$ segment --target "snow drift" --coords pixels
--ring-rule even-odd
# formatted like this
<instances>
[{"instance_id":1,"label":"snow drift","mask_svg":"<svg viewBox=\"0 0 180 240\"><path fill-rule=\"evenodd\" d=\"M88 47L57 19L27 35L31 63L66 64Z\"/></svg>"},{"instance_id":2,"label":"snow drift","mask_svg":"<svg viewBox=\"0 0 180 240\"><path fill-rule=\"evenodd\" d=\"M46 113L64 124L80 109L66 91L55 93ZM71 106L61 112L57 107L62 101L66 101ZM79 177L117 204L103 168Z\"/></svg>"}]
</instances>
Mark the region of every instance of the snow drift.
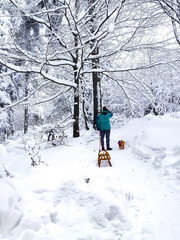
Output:
<instances>
[{"instance_id":1,"label":"snow drift","mask_svg":"<svg viewBox=\"0 0 180 240\"><path fill-rule=\"evenodd\" d=\"M57 240L61 239L68 240L148 240L156 239L161 240L180 240L179 228L180 224L180 189L179 185L180 177L180 148L179 144L180 120L180 113L173 116L169 114L159 117L148 115L140 119L131 120L120 128L112 127L111 138L111 145L114 151L110 151L112 167L104 163L99 169L97 165L97 155L99 142L97 132L93 131L84 132L80 138L76 139L69 137L64 145L44 149L40 151L41 159L44 163L32 168L29 156L23 149L23 144L20 138L15 136L7 141L6 145L0 148L1 163L0 194L0 239L5 240ZM118 149L118 142L121 138L126 141L124 150ZM11 178L6 176L2 163L9 172L13 173Z\"/></svg>"}]
</instances>

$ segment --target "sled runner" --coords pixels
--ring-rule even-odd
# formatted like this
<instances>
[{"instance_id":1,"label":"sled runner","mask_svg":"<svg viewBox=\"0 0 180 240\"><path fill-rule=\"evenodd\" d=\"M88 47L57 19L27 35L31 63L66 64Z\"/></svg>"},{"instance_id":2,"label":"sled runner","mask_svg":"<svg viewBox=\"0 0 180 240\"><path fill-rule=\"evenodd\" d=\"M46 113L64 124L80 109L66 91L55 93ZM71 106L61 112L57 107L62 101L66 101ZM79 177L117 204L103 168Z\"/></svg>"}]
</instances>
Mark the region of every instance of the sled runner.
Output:
<instances>
[{"instance_id":1,"label":"sled runner","mask_svg":"<svg viewBox=\"0 0 180 240\"><path fill-rule=\"evenodd\" d=\"M100 167L102 161L105 161L109 163L110 167L112 167L112 165L110 159L111 159L110 155L106 150L104 151L99 150L98 155L98 166Z\"/></svg>"}]
</instances>

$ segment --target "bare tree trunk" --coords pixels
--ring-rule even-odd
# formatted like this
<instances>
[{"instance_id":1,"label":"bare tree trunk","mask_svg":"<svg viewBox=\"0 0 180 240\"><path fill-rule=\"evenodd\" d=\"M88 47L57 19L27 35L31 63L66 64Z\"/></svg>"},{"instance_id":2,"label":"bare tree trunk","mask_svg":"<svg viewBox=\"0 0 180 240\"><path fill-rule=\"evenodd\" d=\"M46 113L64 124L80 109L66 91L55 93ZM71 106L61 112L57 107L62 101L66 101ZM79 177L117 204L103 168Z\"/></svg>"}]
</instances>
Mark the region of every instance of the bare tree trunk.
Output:
<instances>
[{"instance_id":1,"label":"bare tree trunk","mask_svg":"<svg viewBox=\"0 0 180 240\"><path fill-rule=\"evenodd\" d=\"M28 131L29 120L28 107L29 106L25 105L24 114L24 133L27 133ZM28 87L29 73L26 73L25 76L25 90L24 88L25 93L25 97L29 96L28 95Z\"/></svg>"},{"instance_id":2,"label":"bare tree trunk","mask_svg":"<svg viewBox=\"0 0 180 240\"><path fill-rule=\"evenodd\" d=\"M75 90L74 88L74 112L73 116L74 120L73 127L73 137L78 137L80 136L79 125L79 81L78 66L77 68L78 62L78 56L79 58L78 49L78 45L79 41L78 36L76 33L73 33L74 37L74 45L76 50L75 53L75 58L74 56L73 60L75 64L74 69L73 67L74 73L74 82L75 82L77 86ZM76 17L78 13L79 8L78 10L79 4L79 0L77 0L75 1Z\"/></svg>"},{"instance_id":3,"label":"bare tree trunk","mask_svg":"<svg viewBox=\"0 0 180 240\"><path fill-rule=\"evenodd\" d=\"M77 88L74 91L74 112L73 116L74 120L73 127L73 137L78 137L80 136L79 131L79 78L77 77L77 73L74 68L74 73L75 83L77 84Z\"/></svg>"},{"instance_id":4,"label":"bare tree trunk","mask_svg":"<svg viewBox=\"0 0 180 240\"><path fill-rule=\"evenodd\" d=\"M82 104L82 108L84 119L86 130L89 130L88 121L88 120L85 109L85 95L84 97L85 93L83 91L83 97Z\"/></svg>"},{"instance_id":5,"label":"bare tree trunk","mask_svg":"<svg viewBox=\"0 0 180 240\"><path fill-rule=\"evenodd\" d=\"M93 107L94 111L93 120L93 126L95 129L95 125L97 116L102 109L101 91L101 81L100 74L95 72L92 74L93 88ZM92 68L97 69L99 64L99 59L97 58L92 60ZM98 46L93 52L93 55L95 51L95 55L97 54L99 49L98 50Z\"/></svg>"},{"instance_id":6,"label":"bare tree trunk","mask_svg":"<svg viewBox=\"0 0 180 240\"><path fill-rule=\"evenodd\" d=\"M101 91L101 81L100 74L97 72L93 72L92 76L93 88L93 127L95 128L96 119L98 114L102 109ZM94 10L95 10L95 6L91 7L92 5L95 1L96 0L88 0L89 5L91 8L90 7L89 13L91 17L91 22L90 31L93 33L95 30L95 20L93 16ZM98 55L99 51L99 47L98 46L94 47L96 43L94 42L96 41L91 41L91 48L94 49L92 53L92 55ZM93 58L92 61L92 68L94 69L98 69L99 65L99 58Z\"/></svg>"}]
</instances>

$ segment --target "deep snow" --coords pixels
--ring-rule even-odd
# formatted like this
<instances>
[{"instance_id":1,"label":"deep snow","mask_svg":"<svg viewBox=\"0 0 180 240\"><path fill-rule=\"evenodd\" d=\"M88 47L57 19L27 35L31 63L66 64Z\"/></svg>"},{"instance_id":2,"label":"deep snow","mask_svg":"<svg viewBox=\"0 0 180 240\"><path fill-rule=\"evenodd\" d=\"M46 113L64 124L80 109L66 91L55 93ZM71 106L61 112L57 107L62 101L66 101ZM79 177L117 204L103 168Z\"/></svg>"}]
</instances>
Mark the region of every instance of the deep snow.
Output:
<instances>
[{"instance_id":1,"label":"deep snow","mask_svg":"<svg viewBox=\"0 0 180 240\"><path fill-rule=\"evenodd\" d=\"M42 148L40 152L42 164L32 167L29 155L24 151L22 138L17 136L8 140L4 146L0 145L0 239L5 240L131 240L180 240L180 136L180 112L172 116L168 114L162 117L156 117L152 115L148 115L140 119L135 119L128 122L123 126L118 128L112 128L111 135L111 145L114 151L110 151L112 167L104 162L99 169L97 165L97 159L99 144L98 133L92 130L83 133L79 139L67 138L64 145L48 148ZM126 141L125 150L119 150L117 142L122 139ZM4 168L11 174L7 177ZM33 140L29 145L33 144Z\"/></svg>"}]
</instances>

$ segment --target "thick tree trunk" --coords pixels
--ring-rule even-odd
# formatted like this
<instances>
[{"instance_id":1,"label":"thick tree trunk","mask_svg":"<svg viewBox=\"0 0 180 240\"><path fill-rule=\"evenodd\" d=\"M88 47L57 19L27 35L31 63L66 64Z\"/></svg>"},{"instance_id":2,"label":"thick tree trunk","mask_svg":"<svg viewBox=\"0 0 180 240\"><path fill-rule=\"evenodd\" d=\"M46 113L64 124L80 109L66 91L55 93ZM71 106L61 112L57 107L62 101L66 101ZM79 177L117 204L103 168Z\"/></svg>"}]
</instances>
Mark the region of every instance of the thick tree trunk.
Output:
<instances>
[{"instance_id":1,"label":"thick tree trunk","mask_svg":"<svg viewBox=\"0 0 180 240\"><path fill-rule=\"evenodd\" d=\"M102 108L101 90L101 83L100 74L95 72L92 74L93 88L93 107L94 111L93 118L93 127L95 128L96 119L98 114L101 112ZM95 59L93 60L92 61L92 67L93 69L97 69L99 64L99 59ZM98 50L96 47L96 52L97 54Z\"/></svg>"},{"instance_id":2,"label":"thick tree trunk","mask_svg":"<svg viewBox=\"0 0 180 240\"><path fill-rule=\"evenodd\" d=\"M77 87L74 91L74 112L73 117L74 121L73 126L73 137L78 137L80 136L79 129L79 82L77 78L76 81Z\"/></svg>"},{"instance_id":3,"label":"thick tree trunk","mask_svg":"<svg viewBox=\"0 0 180 240\"><path fill-rule=\"evenodd\" d=\"M95 129L95 124L98 113L102 110L102 106L101 91L101 80L100 75L98 72L94 72L92 75L93 89L93 126ZM91 17L91 23L90 30L93 34L95 30L95 20L93 14L94 14L95 6L95 4L92 8L91 6L94 4L95 0L88 0L89 6L90 7L89 14ZM91 41L91 48L95 50L92 51L92 55L98 55L99 51L99 47L97 46L94 48L95 43L96 45L95 41ZM92 68L94 69L98 69L99 65L99 58L97 57L92 60Z\"/></svg>"},{"instance_id":4,"label":"thick tree trunk","mask_svg":"<svg viewBox=\"0 0 180 240\"><path fill-rule=\"evenodd\" d=\"M74 69L74 80L77 86L75 90L74 88L74 114L73 119L74 117L73 130L73 137L78 137L80 136L79 127L79 83L78 66L77 68L78 60L78 50L76 50L75 55L76 53L74 60L75 65L73 71ZM77 49L78 43L78 37L76 34L74 37L75 46Z\"/></svg>"},{"instance_id":5,"label":"thick tree trunk","mask_svg":"<svg viewBox=\"0 0 180 240\"><path fill-rule=\"evenodd\" d=\"M73 137L78 137L80 136L79 125L79 81L78 66L77 68L78 63L78 59L79 55L78 50L78 44L79 42L78 35L74 33L73 32L74 36L74 45L76 49L75 52L75 58L74 56L73 60L75 64L74 69L73 67L74 73L74 82L75 82L77 86L75 90L74 88L74 112L73 117L74 121L73 126ZM79 1L77 0L75 2L76 16L78 15L79 7L78 9L79 3Z\"/></svg>"}]
</instances>

